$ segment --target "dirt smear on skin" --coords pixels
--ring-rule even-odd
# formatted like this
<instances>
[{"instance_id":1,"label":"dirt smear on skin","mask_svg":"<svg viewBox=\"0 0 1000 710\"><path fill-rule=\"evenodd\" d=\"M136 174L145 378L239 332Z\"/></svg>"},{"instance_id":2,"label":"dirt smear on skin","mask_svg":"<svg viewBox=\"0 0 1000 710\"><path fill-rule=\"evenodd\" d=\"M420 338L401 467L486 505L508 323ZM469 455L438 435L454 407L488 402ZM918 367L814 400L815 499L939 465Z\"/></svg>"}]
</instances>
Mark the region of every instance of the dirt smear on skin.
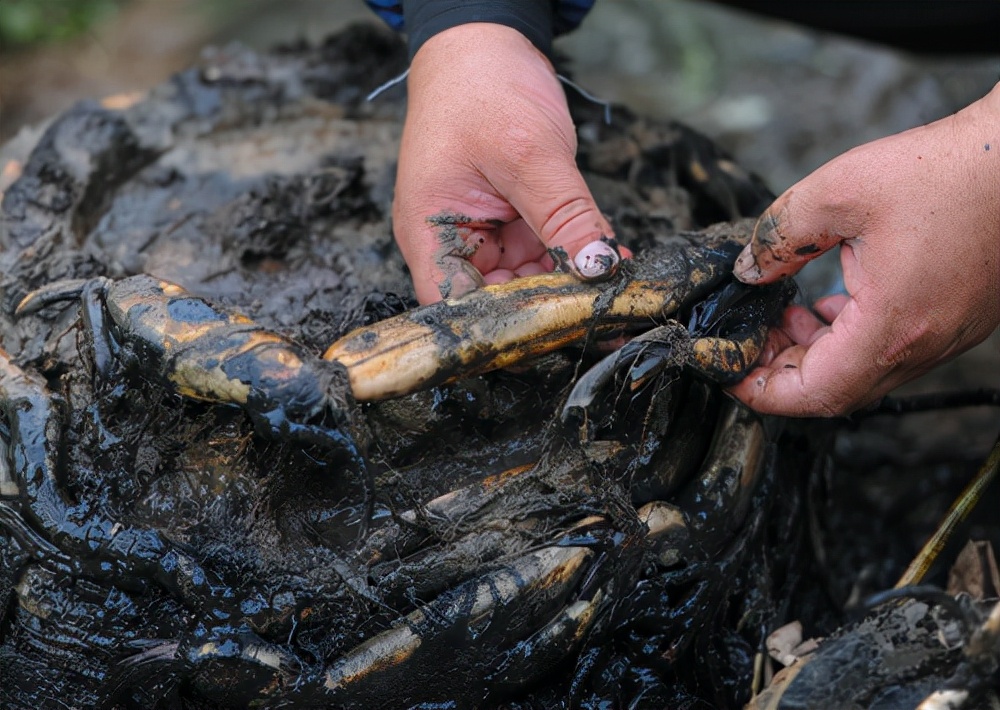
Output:
<instances>
[{"instance_id":1,"label":"dirt smear on skin","mask_svg":"<svg viewBox=\"0 0 1000 710\"><path fill-rule=\"evenodd\" d=\"M80 303L67 303L16 321L11 312L28 291L60 279L152 273L297 341L316 354L353 329L415 306L408 271L392 240L390 210L404 106L400 99L363 100L369 91L405 69L406 49L396 36L370 27L350 29L315 47L295 46L264 55L233 48L221 50L119 109L85 101L58 117L32 140L0 148L0 170L13 176L0 204L0 344L65 402L46 434L65 433L57 492L107 528L153 531L227 583L232 599L177 593L153 574L66 576L63 557L33 539L22 499L7 497L0 518L24 535L0 537L0 698L12 707L42 707L69 696L84 705L173 708L330 703L326 674L382 633L415 628L435 655L394 675L378 672L338 690L342 707L483 702L521 707L625 705L640 698L665 707L697 702L733 709L746 701L755 647L781 614L832 628L855 585L887 586L919 527L935 517L928 508L918 522L884 492L898 489L889 460L862 446L880 473L863 478L860 456L834 449L855 473L832 476L818 453L833 448L833 427L768 422L770 441L758 487L744 492L717 467L712 495L731 495L745 516L710 520L700 546L671 538L666 548L649 545L633 503L633 491L673 491L711 517L697 478L725 402L718 391L676 372L646 391L616 390L588 424L598 436L581 449L577 431L558 430L559 406L573 380L597 358L578 349L555 353L518 371L493 373L371 406L339 400L365 434L378 492L370 537L359 538L363 493L343 460L257 435L241 410L180 399L138 370L116 373L117 388L93 376L90 335L80 324ZM678 123L646 120L617 107L608 126L601 108L571 97L584 176L623 245L639 254L667 246L678 232L757 213L772 197L760 180L740 170L707 138ZM583 548L593 563L572 587L566 567L508 607L498 606L506 566L542 548ZM588 634L527 637L563 612L609 598ZM836 509L812 521L830 555L818 566L803 520L816 496ZM438 216L449 257L461 259L463 216ZM939 502L956 475L940 468L914 491ZM6 411L0 433L6 445L28 441L15 427ZM882 565L860 582L856 571L873 560ZM109 565L136 561L104 550ZM488 599L493 617L471 614ZM696 433L679 422L705 422ZM527 609L534 627L518 626Z\"/></svg>"}]
</instances>

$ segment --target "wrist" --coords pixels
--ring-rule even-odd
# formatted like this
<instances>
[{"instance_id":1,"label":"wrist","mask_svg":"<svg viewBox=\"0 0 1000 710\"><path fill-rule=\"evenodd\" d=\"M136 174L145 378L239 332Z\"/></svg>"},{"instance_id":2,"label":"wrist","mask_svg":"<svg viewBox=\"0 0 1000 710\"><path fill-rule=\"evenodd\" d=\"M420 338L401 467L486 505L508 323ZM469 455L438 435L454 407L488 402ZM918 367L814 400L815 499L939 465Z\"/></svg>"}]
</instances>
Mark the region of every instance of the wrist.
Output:
<instances>
[{"instance_id":1,"label":"wrist","mask_svg":"<svg viewBox=\"0 0 1000 710\"><path fill-rule=\"evenodd\" d=\"M985 191L984 200L993 207L994 212L1000 209L1000 83L997 83L989 93L963 111L964 125L968 138L962 141L972 152L975 157L971 162L974 171L979 177Z\"/></svg>"},{"instance_id":2,"label":"wrist","mask_svg":"<svg viewBox=\"0 0 1000 710\"><path fill-rule=\"evenodd\" d=\"M971 171L974 176L974 187L980 209L975 229L980 230L986 239L985 250L978 257L986 260L976 265L985 264L986 293L990 295L993 314L990 325L994 330L1000 323L1000 308L996 299L1000 292L1000 193L1000 83L997 83L985 96L960 113L965 114L964 128L967 137L960 140L964 147L972 152Z\"/></svg>"},{"instance_id":3,"label":"wrist","mask_svg":"<svg viewBox=\"0 0 1000 710\"><path fill-rule=\"evenodd\" d=\"M476 22L459 25L439 32L424 43L411 62L408 84L411 90L411 99L421 93L420 88L434 84L448 83L454 93L452 100L474 85L479 98L493 90L502 92L512 83L534 76L534 72L541 70L555 78L555 71L550 61L519 31L501 24ZM461 86L455 83L455 77L461 78ZM465 97L467 103L472 97Z\"/></svg>"},{"instance_id":4,"label":"wrist","mask_svg":"<svg viewBox=\"0 0 1000 710\"><path fill-rule=\"evenodd\" d=\"M986 106L986 110L991 111L998 120L1000 120L1000 81L993 86L993 88L983 97L982 101Z\"/></svg>"}]
</instances>

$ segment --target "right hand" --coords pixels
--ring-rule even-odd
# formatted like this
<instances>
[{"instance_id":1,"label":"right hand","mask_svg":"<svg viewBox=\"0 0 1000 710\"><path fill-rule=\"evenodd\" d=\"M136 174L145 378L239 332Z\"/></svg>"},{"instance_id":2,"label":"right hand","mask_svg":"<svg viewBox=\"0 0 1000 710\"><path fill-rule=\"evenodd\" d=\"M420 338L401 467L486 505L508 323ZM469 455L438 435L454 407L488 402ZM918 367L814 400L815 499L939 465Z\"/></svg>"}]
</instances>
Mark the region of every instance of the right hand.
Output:
<instances>
[{"instance_id":1,"label":"right hand","mask_svg":"<svg viewBox=\"0 0 1000 710\"><path fill-rule=\"evenodd\" d=\"M990 94L959 112L930 124L862 145L830 161L781 195L760 218L752 240L736 263L735 274L745 282L764 284L797 272L808 261L839 245L846 295L831 296L815 303L816 314L798 305L787 310L782 328L773 330L767 353L759 366L730 392L757 411L788 416L834 416L852 412L984 340L1000 323L1000 83Z\"/></svg>"},{"instance_id":2,"label":"right hand","mask_svg":"<svg viewBox=\"0 0 1000 710\"><path fill-rule=\"evenodd\" d=\"M582 279L603 278L615 268L619 256L600 238L614 236L610 225L598 208L576 164L576 135L564 94L551 62L517 30L492 23L473 23L450 28L429 39L414 56L408 78L408 110L400 150L393 215L395 237L411 272L418 301L424 304L462 294L477 287L553 270L554 264L547 249L562 248Z\"/></svg>"}]
</instances>

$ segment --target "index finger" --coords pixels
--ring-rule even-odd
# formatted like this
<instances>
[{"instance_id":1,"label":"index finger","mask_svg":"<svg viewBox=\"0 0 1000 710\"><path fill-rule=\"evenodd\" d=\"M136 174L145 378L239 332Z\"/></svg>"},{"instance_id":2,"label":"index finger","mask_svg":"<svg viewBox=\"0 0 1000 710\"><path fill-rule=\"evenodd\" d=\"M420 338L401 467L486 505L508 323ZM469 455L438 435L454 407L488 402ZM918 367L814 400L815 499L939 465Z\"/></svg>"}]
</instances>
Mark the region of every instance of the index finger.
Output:
<instances>
[{"instance_id":1,"label":"index finger","mask_svg":"<svg viewBox=\"0 0 1000 710\"><path fill-rule=\"evenodd\" d=\"M866 202L857 195L857 181L844 180L845 160L834 160L805 178L778 197L759 218L751 240L739 256L734 267L735 276L746 283L768 283L797 272L808 262L818 257L840 242L857 236L862 233L867 217L864 209L858 208Z\"/></svg>"}]
</instances>

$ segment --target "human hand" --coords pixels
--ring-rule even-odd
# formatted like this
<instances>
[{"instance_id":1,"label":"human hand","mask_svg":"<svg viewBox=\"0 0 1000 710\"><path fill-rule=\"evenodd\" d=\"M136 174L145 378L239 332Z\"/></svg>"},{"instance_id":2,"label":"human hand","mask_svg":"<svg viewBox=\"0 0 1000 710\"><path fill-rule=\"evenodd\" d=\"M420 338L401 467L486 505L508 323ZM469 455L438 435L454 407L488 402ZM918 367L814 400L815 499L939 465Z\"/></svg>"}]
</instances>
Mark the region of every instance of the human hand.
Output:
<instances>
[{"instance_id":1,"label":"human hand","mask_svg":"<svg viewBox=\"0 0 1000 710\"><path fill-rule=\"evenodd\" d=\"M814 312L798 305L787 310L781 327L773 330L762 364L729 391L757 411L792 416L843 415L859 408L984 340L1000 323L1000 83L987 96L954 115L928 125L862 145L830 161L781 195L759 220L753 238L736 262L735 275L746 283L767 283L796 272L807 262L839 243L846 294L818 300Z\"/></svg>"},{"instance_id":2,"label":"human hand","mask_svg":"<svg viewBox=\"0 0 1000 710\"><path fill-rule=\"evenodd\" d=\"M498 24L474 23L453 27L430 38L415 54L408 77L408 112L401 143L393 213L395 237L411 272L418 300L424 304L466 292L481 285L504 282L516 277L551 271L554 265L546 249L562 248L583 279L605 277L618 261L618 254L599 239L614 233L597 206L575 163L576 135L564 94L551 63L518 31Z\"/></svg>"}]
</instances>

